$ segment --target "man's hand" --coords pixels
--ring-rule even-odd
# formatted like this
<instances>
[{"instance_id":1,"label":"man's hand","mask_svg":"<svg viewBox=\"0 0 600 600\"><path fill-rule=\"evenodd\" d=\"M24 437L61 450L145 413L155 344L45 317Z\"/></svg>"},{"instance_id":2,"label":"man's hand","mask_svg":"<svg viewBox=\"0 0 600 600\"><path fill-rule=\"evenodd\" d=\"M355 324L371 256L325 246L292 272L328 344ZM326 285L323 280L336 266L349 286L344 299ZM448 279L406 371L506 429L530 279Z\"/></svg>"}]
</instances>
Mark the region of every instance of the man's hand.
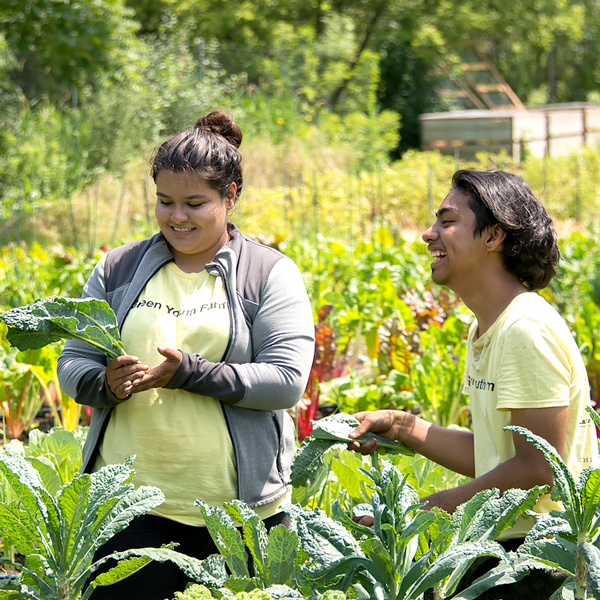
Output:
<instances>
[{"instance_id":1,"label":"man's hand","mask_svg":"<svg viewBox=\"0 0 600 600\"><path fill-rule=\"evenodd\" d=\"M391 440L396 441L400 440L402 426L403 416L409 414L402 411L382 410L372 411L361 412L354 415L355 418L360 421L360 425L353 430L348 436L352 438L359 438L369 431L376 433ZM364 455L372 454L377 449L377 444L376 440L372 439L363 443L353 442L348 445L349 449L356 451Z\"/></svg>"},{"instance_id":2,"label":"man's hand","mask_svg":"<svg viewBox=\"0 0 600 600\"><path fill-rule=\"evenodd\" d=\"M133 383L143 377L149 366L140 363L138 357L126 355L128 356L120 356L111 360L106 369L106 381L112 393L119 399L125 399L133 392Z\"/></svg>"},{"instance_id":3,"label":"man's hand","mask_svg":"<svg viewBox=\"0 0 600 600\"><path fill-rule=\"evenodd\" d=\"M135 379L132 384L132 392L135 393L155 388L163 387L169 383L181 364L182 360L182 353L178 350L160 346L156 348L160 354L165 357L165 360L152 368L147 370L143 377Z\"/></svg>"}]
</instances>

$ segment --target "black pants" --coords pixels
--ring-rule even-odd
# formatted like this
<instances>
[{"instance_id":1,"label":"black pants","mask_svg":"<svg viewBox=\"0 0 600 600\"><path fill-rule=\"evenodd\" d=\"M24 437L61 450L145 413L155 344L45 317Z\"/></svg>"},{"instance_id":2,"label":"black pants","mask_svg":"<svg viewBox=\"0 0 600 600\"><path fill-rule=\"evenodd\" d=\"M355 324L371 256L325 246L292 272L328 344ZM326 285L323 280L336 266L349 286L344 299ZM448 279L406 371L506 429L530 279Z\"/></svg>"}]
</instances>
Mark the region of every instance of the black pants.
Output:
<instances>
[{"instance_id":1,"label":"black pants","mask_svg":"<svg viewBox=\"0 0 600 600\"><path fill-rule=\"evenodd\" d=\"M546 572L538 569L531 571L522 579L516 583L496 586L478 596L476 600L547 600L562 584L567 576L564 572L556 571ZM484 556L476 559L458 584L456 593L466 589L477 579L498 565L499 560L493 557ZM524 539L514 539L500 542L506 551L516 551ZM426 590L424 600L433 600L433 590Z\"/></svg>"},{"instance_id":2,"label":"black pants","mask_svg":"<svg viewBox=\"0 0 600 600\"><path fill-rule=\"evenodd\" d=\"M210 555L219 553L206 527L187 526L167 519L151 515L144 515L134 519L127 528L117 534L97 550L94 556L95 561L116 551L123 551L135 548L152 547L159 547L170 542L178 542L177 551L199 559L204 559ZM122 581L109 586L98 587L91 596L91 600L172 600L176 591L183 591L190 581L176 565L170 562L159 563L154 561ZM263 521L268 529L279 524L288 525L289 517L284 513L279 513ZM116 561L110 560L100 569L94 573L94 577L114 566Z\"/></svg>"}]
</instances>

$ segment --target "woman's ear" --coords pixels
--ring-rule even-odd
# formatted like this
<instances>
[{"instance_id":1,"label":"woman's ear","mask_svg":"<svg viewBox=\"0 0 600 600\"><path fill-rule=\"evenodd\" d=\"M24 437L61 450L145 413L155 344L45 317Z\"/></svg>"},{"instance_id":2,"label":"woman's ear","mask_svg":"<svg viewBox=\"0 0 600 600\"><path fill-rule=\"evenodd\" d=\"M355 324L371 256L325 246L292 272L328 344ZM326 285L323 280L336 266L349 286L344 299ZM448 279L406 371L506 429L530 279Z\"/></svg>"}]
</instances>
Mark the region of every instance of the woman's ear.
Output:
<instances>
[{"instance_id":1,"label":"woman's ear","mask_svg":"<svg viewBox=\"0 0 600 600\"><path fill-rule=\"evenodd\" d=\"M226 206L227 209L230 210L234 207L236 198L237 190L237 186L235 182L231 182L228 192L225 198Z\"/></svg>"},{"instance_id":2,"label":"woman's ear","mask_svg":"<svg viewBox=\"0 0 600 600\"><path fill-rule=\"evenodd\" d=\"M487 247L489 251L495 251L500 250L503 242L506 236L506 232L499 224L495 224L487 228L485 235L485 242Z\"/></svg>"}]
</instances>

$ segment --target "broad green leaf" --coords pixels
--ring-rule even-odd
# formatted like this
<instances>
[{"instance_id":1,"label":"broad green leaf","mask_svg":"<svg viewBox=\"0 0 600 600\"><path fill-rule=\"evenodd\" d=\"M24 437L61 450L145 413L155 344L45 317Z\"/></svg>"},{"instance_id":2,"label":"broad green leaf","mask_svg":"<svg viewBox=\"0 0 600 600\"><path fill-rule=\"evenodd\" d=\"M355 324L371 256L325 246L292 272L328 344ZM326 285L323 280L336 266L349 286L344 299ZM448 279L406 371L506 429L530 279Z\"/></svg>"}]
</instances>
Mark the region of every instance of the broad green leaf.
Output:
<instances>
[{"instance_id":1,"label":"broad green leaf","mask_svg":"<svg viewBox=\"0 0 600 600\"><path fill-rule=\"evenodd\" d=\"M399 442L389 440L371 432L367 432L364 436L357 440L349 438L348 434L360 424L352 415L344 413L337 413L313 422L313 429L310 435L306 438L296 454L292 470L291 482L295 486L302 486L313 480L316 474L322 465L323 457L326 451L333 447L340 450L345 450L350 442L357 441L362 442L375 437L379 449L388 452L413 456L414 452L405 445Z\"/></svg>"},{"instance_id":2,"label":"broad green leaf","mask_svg":"<svg viewBox=\"0 0 600 600\"><path fill-rule=\"evenodd\" d=\"M370 562L368 569L372 576L383 585L389 589L393 584L395 580L396 567L387 549L379 538L371 538L361 542L361 548Z\"/></svg>"},{"instance_id":3,"label":"broad green leaf","mask_svg":"<svg viewBox=\"0 0 600 600\"><path fill-rule=\"evenodd\" d=\"M550 516L544 515L536 516L536 522L529 531L525 539L526 542L553 536L562 535L562 537L573 535L571 526L567 519L561 513Z\"/></svg>"},{"instance_id":4,"label":"broad green leaf","mask_svg":"<svg viewBox=\"0 0 600 600\"><path fill-rule=\"evenodd\" d=\"M457 579L452 578L453 573L462 571L476 558L480 556L494 556L502 559L506 559L506 553L499 543L490 541L483 542L458 544L451 547L431 563L426 570L405 593L407 598L415 598L420 594L447 578L450 580L444 587L445 592L451 593L458 583Z\"/></svg>"},{"instance_id":5,"label":"broad green leaf","mask_svg":"<svg viewBox=\"0 0 600 600\"><path fill-rule=\"evenodd\" d=\"M344 556L364 556L359 544L348 530L340 524L328 517L319 509L312 511L303 511L300 507L293 505L286 509L293 519L291 527L299 537L302 548L310 556L322 563L327 564L338 560Z\"/></svg>"},{"instance_id":6,"label":"broad green leaf","mask_svg":"<svg viewBox=\"0 0 600 600\"><path fill-rule=\"evenodd\" d=\"M195 503L200 508L208 530L216 546L224 557L233 577L249 577L248 564L248 558L242 536L235 526L234 522L224 509L210 506L200 500L196 500Z\"/></svg>"},{"instance_id":7,"label":"broad green leaf","mask_svg":"<svg viewBox=\"0 0 600 600\"><path fill-rule=\"evenodd\" d=\"M102 522L96 524L95 529L89 532L91 536L88 549L80 559L83 565L89 560L97 549L117 533L125 529L134 518L147 513L164 502L164 495L158 488L150 486L142 486L135 490L128 490L126 495L122 496ZM84 536L80 528L81 537L78 533L78 539ZM90 509L89 504L86 508L86 514ZM86 545L82 544L82 552Z\"/></svg>"},{"instance_id":8,"label":"broad green leaf","mask_svg":"<svg viewBox=\"0 0 600 600\"><path fill-rule=\"evenodd\" d=\"M519 548L517 552L519 556L533 559L540 563L554 569L562 570L574 576L575 576L575 566L577 549L577 545L560 537L546 538L530 541L525 541Z\"/></svg>"},{"instance_id":9,"label":"broad green leaf","mask_svg":"<svg viewBox=\"0 0 600 600\"><path fill-rule=\"evenodd\" d=\"M268 586L284 584L289 586L294 571L295 561L299 546L299 540L297 534L283 526L277 525L270 530L265 552L266 560L266 573Z\"/></svg>"},{"instance_id":10,"label":"broad green leaf","mask_svg":"<svg viewBox=\"0 0 600 600\"><path fill-rule=\"evenodd\" d=\"M267 569L266 560L264 553L267 543L267 531L263 521L258 515L243 502L235 499L233 502L224 504L224 508L234 520L242 524L243 539L245 544L252 556L254 562L254 566L258 578L261 582L263 587L267 584Z\"/></svg>"},{"instance_id":11,"label":"broad green leaf","mask_svg":"<svg viewBox=\"0 0 600 600\"><path fill-rule=\"evenodd\" d=\"M541 437L534 434L526 428L515 426L506 426L504 430L518 433L524 437L543 453L545 458L552 470L555 478L554 487L557 488L559 495L565 509L565 515L571 524L574 532L579 532L581 527L581 519L582 511L580 498L578 492L576 483L567 466L560 455L553 446Z\"/></svg>"},{"instance_id":12,"label":"broad green leaf","mask_svg":"<svg viewBox=\"0 0 600 600\"><path fill-rule=\"evenodd\" d=\"M203 565L204 561L180 553L168 547L154 548L149 547L129 550L121 552L116 552L101 559L93 565L94 570L111 559L119 561L117 565L105 573L98 576L94 581L101 585L106 585L122 580L142 568L150 561L165 562L169 561L178 566L186 576L195 581L201 582L209 574ZM86 600L88 591L93 591L88 589L81 600ZM125 562L122 566L121 560Z\"/></svg>"},{"instance_id":13,"label":"broad green leaf","mask_svg":"<svg viewBox=\"0 0 600 600\"><path fill-rule=\"evenodd\" d=\"M313 439L330 440L336 442L343 442L348 443L354 441L365 441L374 437L377 441L378 447L408 455L414 455L414 452L404 444L390 440L372 432L368 432L362 437L357 440L349 438L348 435L359 425L359 421L351 415L344 413L337 413L313 422L313 429L310 435Z\"/></svg>"},{"instance_id":14,"label":"broad green leaf","mask_svg":"<svg viewBox=\"0 0 600 600\"><path fill-rule=\"evenodd\" d=\"M304 486L313 481L323 464L324 457L328 451L344 450L347 447L347 443L336 443L329 440L324 440L313 438L309 435L304 441L298 450L295 456L291 471L291 482L294 487Z\"/></svg>"},{"instance_id":15,"label":"broad green leaf","mask_svg":"<svg viewBox=\"0 0 600 600\"><path fill-rule=\"evenodd\" d=\"M255 578L241 576L239 577L229 577L224 583L222 587L228 590L234 594L237 594L245 592L249 592L256 589L256 582Z\"/></svg>"},{"instance_id":16,"label":"broad green leaf","mask_svg":"<svg viewBox=\"0 0 600 600\"><path fill-rule=\"evenodd\" d=\"M117 322L113 311L106 301L93 298L79 299L52 296L27 305L9 310L0 316L7 326L7 340L20 350L36 349L63 339L77 339L92 345L111 358L126 354L121 341Z\"/></svg>"},{"instance_id":17,"label":"broad green leaf","mask_svg":"<svg viewBox=\"0 0 600 600\"><path fill-rule=\"evenodd\" d=\"M477 598L484 592L493 587L515 583L519 581L529 573L533 568L540 568L539 564L532 560L509 553L509 560L501 561L498 566L490 570L476 580L467 588L453 596L453 600L473 600Z\"/></svg>"},{"instance_id":18,"label":"broad green leaf","mask_svg":"<svg viewBox=\"0 0 600 600\"><path fill-rule=\"evenodd\" d=\"M581 503L583 512L582 517L582 528L588 535L591 541L596 533L598 526L598 521L592 529L592 524L597 513L600 503L600 469L587 469L580 475Z\"/></svg>"},{"instance_id":19,"label":"broad green leaf","mask_svg":"<svg viewBox=\"0 0 600 600\"><path fill-rule=\"evenodd\" d=\"M511 489L506 491L500 496L496 494L490 496L473 515L468 511L470 515L468 522L463 523L464 529L460 531L458 537L458 541L474 541L486 539L492 540L497 538L501 532L513 526L520 516L527 516L525 512L533 509L542 490L537 486L529 490Z\"/></svg>"},{"instance_id":20,"label":"broad green leaf","mask_svg":"<svg viewBox=\"0 0 600 600\"><path fill-rule=\"evenodd\" d=\"M452 527L457 533L457 541L462 542L470 539L471 524L474 518L488 501L499 496L499 490L495 489L484 490L480 491L466 502L458 506L452 516Z\"/></svg>"},{"instance_id":21,"label":"broad green leaf","mask_svg":"<svg viewBox=\"0 0 600 600\"><path fill-rule=\"evenodd\" d=\"M0 538L8 538L17 550L26 556L36 550L40 550L34 541L39 535L35 522L32 522L28 515L20 509L19 503L15 501L9 504L0 504Z\"/></svg>"}]
</instances>

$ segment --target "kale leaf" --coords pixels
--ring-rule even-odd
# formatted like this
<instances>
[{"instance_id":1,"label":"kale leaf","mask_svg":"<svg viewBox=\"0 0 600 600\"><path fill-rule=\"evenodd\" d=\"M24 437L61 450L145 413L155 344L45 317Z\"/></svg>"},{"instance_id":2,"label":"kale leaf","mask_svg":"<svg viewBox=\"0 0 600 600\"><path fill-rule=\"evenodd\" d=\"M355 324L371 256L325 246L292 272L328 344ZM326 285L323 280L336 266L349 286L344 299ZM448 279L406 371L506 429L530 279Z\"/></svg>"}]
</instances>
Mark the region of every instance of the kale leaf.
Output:
<instances>
[{"instance_id":1,"label":"kale leaf","mask_svg":"<svg viewBox=\"0 0 600 600\"><path fill-rule=\"evenodd\" d=\"M312 422L313 428L310 435L306 438L296 454L292 468L291 480L293 485L302 486L313 481L322 465L324 456L327 451L334 447L340 450L346 449L348 444L354 441L363 442L374 437L377 441L377 450L395 454L414 455L414 451L401 442L390 440L372 432L368 432L359 439L351 439L347 435L359 425L359 421L351 415L344 413L337 413Z\"/></svg>"},{"instance_id":2,"label":"kale leaf","mask_svg":"<svg viewBox=\"0 0 600 600\"><path fill-rule=\"evenodd\" d=\"M8 327L7 340L21 351L40 348L61 339L78 339L94 346L111 359L126 354L120 336L115 314L106 301L93 298L75 299L56 296L52 296L27 305L12 309L2 314L0 318Z\"/></svg>"}]
</instances>

